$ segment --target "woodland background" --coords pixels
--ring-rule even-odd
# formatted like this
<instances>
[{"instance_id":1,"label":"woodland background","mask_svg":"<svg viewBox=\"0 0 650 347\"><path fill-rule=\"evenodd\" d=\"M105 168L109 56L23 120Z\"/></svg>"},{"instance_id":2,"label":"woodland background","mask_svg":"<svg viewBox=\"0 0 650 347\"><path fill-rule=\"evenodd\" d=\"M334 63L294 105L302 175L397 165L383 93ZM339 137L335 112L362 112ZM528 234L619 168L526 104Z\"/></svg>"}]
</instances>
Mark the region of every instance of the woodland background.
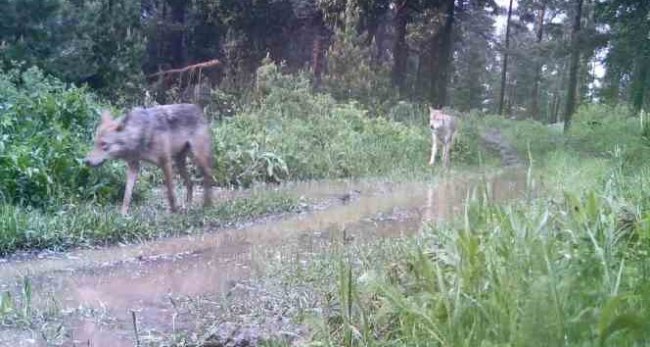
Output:
<instances>
[{"instance_id":1,"label":"woodland background","mask_svg":"<svg viewBox=\"0 0 650 347\"><path fill-rule=\"evenodd\" d=\"M492 0L80 0L0 0L0 63L6 68L34 65L65 82L88 86L113 102L129 105L147 103L147 95L159 102L187 100L216 105L238 101L254 93L256 71L267 55L287 72L307 73L314 89L330 93L338 99L355 99L374 111L387 110L400 100L446 106L462 111L473 109L548 122L557 122L572 114L579 104L596 101L614 104L626 103L636 112L648 104L650 77L650 2L642 0L535 0L503 1L500 6ZM213 107L217 111L228 116L230 107ZM184 71L160 72L189 67Z\"/></svg>"}]
</instances>

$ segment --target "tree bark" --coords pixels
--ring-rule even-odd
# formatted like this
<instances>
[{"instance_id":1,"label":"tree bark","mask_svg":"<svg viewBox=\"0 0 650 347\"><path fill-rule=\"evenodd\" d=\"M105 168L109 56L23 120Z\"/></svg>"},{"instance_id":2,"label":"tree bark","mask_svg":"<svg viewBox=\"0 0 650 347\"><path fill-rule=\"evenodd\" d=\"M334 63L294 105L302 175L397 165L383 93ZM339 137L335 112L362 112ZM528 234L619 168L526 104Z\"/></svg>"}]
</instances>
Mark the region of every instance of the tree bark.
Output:
<instances>
[{"instance_id":1,"label":"tree bark","mask_svg":"<svg viewBox=\"0 0 650 347\"><path fill-rule=\"evenodd\" d=\"M321 86L322 75L324 64L324 49L323 45L324 37L324 26L322 14L319 10L313 19L313 26L314 34L312 44L312 50L311 63L312 69L314 76L314 87L317 89Z\"/></svg>"},{"instance_id":2,"label":"tree bark","mask_svg":"<svg viewBox=\"0 0 650 347\"><path fill-rule=\"evenodd\" d=\"M434 76L432 89L434 94L432 99L435 104L441 106L447 104L447 95L449 80L451 73L451 62L452 44L453 26L455 11L454 13L455 0L447 0L444 5L445 17L445 22L439 37L439 42L438 49L439 55L438 60L437 69L433 71Z\"/></svg>"},{"instance_id":3,"label":"tree bark","mask_svg":"<svg viewBox=\"0 0 650 347\"><path fill-rule=\"evenodd\" d=\"M173 31L171 37L171 45L172 51L170 52L173 59L173 65L176 67L186 66L185 27L185 20L187 1L185 0L170 0L169 4L171 8L171 13L172 21L174 24Z\"/></svg>"},{"instance_id":4,"label":"tree bark","mask_svg":"<svg viewBox=\"0 0 650 347\"><path fill-rule=\"evenodd\" d=\"M571 33L571 46L572 46L570 59L569 76L564 122L564 131L567 132L570 128L572 117L576 107L576 97L577 87L578 67L580 52L578 45L578 40L579 36L582 11L583 0L576 0L576 10Z\"/></svg>"},{"instance_id":5,"label":"tree bark","mask_svg":"<svg viewBox=\"0 0 650 347\"><path fill-rule=\"evenodd\" d=\"M532 90L530 110L531 118L537 120L539 119L539 87L541 76L541 70L542 64L540 58L539 53L535 59L534 78ZM546 7L545 1L542 1L537 20L536 41L537 47L541 44L543 36L544 19Z\"/></svg>"},{"instance_id":6,"label":"tree bark","mask_svg":"<svg viewBox=\"0 0 650 347\"><path fill-rule=\"evenodd\" d=\"M408 48L406 42L406 27L408 20L408 0L402 0L397 4L394 21L396 38L395 39L395 44L393 52L394 58L394 65L392 71L392 81L401 93L405 93L405 77L408 54Z\"/></svg>"},{"instance_id":7,"label":"tree bark","mask_svg":"<svg viewBox=\"0 0 650 347\"><path fill-rule=\"evenodd\" d=\"M637 56L637 66L634 80L632 84L631 92L632 100L632 109L636 115L643 108L645 101L646 89L646 85L648 78L650 67L649 57L644 54L644 50L642 48L642 52Z\"/></svg>"},{"instance_id":8,"label":"tree bark","mask_svg":"<svg viewBox=\"0 0 650 347\"><path fill-rule=\"evenodd\" d=\"M498 114L503 115L506 84L507 70L509 52L510 26L512 12L513 0L510 0L507 18L506 29L505 42L503 56L503 60L501 77L501 81L499 99L499 103Z\"/></svg>"},{"instance_id":9,"label":"tree bark","mask_svg":"<svg viewBox=\"0 0 650 347\"><path fill-rule=\"evenodd\" d=\"M373 30L369 29L368 38L369 36L369 44L372 44L373 40L374 40L376 50L373 52L372 59L375 64L380 64L386 61L386 54L387 46L386 39L388 26L387 22L391 22L392 18L388 10L386 10L379 13L374 21L376 26Z\"/></svg>"}]
</instances>

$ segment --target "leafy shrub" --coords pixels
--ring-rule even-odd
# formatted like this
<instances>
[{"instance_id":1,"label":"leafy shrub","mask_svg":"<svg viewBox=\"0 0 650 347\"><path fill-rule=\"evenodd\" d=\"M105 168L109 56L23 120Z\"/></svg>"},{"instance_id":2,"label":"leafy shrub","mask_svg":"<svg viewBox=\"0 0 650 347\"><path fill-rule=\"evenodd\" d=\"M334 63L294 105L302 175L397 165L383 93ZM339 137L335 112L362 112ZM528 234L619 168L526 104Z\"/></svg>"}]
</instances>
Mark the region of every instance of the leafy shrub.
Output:
<instances>
[{"instance_id":1,"label":"leafy shrub","mask_svg":"<svg viewBox=\"0 0 650 347\"><path fill-rule=\"evenodd\" d=\"M405 101L399 101L388 110L388 118L392 120L397 121L403 122L409 124L417 124L423 126L428 126L428 110L425 108L413 103Z\"/></svg>"},{"instance_id":2,"label":"leafy shrub","mask_svg":"<svg viewBox=\"0 0 650 347\"><path fill-rule=\"evenodd\" d=\"M290 117L291 118L305 118L328 115L336 103L334 99L328 94L314 94L311 87L309 79L304 73L294 74L283 73L281 65L279 66L273 62L268 57L263 60L263 64L257 69L256 91L259 113L264 114Z\"/></svg>"},{"instance_id":3,"label":"leafy shrub","mask_svg":"<svg viewBox=\"0 0 650 347\"><path fill-rule=\"evenodd\" d=\"M641 165L649 159L647 146L643 138L643 127L638 118L629 116L629 112L626 108L603 105L587 105L580 108L577 113L569 135L571 144L576 150L607 158L618 157L623 160L623 165L634 167Z\"/></svg>"},{"instance_id":4,"label":"leafy shrub","mask_svg":"<svg viewBox=\"0 0 650 347\"><path fill-rule=\"evenodd\" d=\"M93 174L82 162L90 141L98 106L84 89L69 87L55 79L46 76L36 68L31 68L24 71L13 70L0 74L0 198L5 202L44 207L56 202L94 198L105 198L114 196L116 189L106 189L112 187L117 179L114 169L105 168L101 174Z\"/></svg>"},{"instance_id":5,"label":"leafy shrub","mask_svg":"<svg viewBox=\"0 0 650 347\"><path fill-rule=\"evenodd\" d=\"M284 74L280 67L266 58L264 63L257 71L257 104L214 128L216 163L215 175L218 182L246 186L255 181L276 182L283 179L313 179L329 177L342 177L384 174L398 170L410 171L426 170L430 147L430 133L425 121L426 117L415 104L402 103L395 107L388 116L368 117L368 112L357 102L338 102L328 94L314 93L306 76L301 74ZM468 133L463 129L452 151L452 160L463 163L474 163L478 161L478 144L476 130Z\"/></svg>"},{"instance_id":6,"label":"leafy shrub","mask_svg":"<svg viewBox=\"0 0 650 347\"><path fill-rule=\"evenodd\" d=\"M250 111L224 123L215 129L216 176L219 182L247 185L256 180L275 181L282 179L298 179L355 176L384 173L401 166L413 167L426 162L428 139L426 130L407 126L380 118L370 119L364 116L364 112L352 104L334 105L331 114L297 118L289 116L285 113L273 114Z\"/></svg>"},{"instance_id":7,"label":"leafy shrub","mask_svg":"<svg viewBox=\"0 0 650 347\"><path fill-rule=\"evenodd\" d=\"M208 109L212 112L210 113L215 113L220 120L226 117L231 117L235 115L238 107L235 96L221 89L214 89L211 94L212 99Z\"/></svg>"},{"instance_id":8,"label":"leafy shrub","mask_svg":"<svg viewBox=\"0 0 650 347\"><path fill-rule=\"evenodd\" d=\"M215 177L223 184L248 185L257 180L277 182L282 179L312 179L328 177L341 177L384 174L399 169L412 171L425 169L430 146L429 128L421 124L415 126L389 120L385 117L368 117L367 113L357 102L339 103L327 94L313 93L306 76L283 74L278 66L268 60L258 71L257 80L258 104L233 118L226 120L214 128L216 163ZM469 157L465 152L470 152L469 142L460 140L462 151L453 155L463 159Z\"/></svg>"}]
</instances>

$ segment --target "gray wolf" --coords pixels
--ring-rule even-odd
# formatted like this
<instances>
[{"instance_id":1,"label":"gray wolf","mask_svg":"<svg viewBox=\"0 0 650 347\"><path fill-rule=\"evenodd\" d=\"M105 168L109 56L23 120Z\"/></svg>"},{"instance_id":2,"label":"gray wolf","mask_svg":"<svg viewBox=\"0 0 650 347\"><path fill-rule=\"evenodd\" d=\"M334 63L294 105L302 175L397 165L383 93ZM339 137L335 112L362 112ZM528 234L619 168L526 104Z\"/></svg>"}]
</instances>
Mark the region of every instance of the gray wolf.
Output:
<instances>
[{"instance_id":1,"label":"gray wolf","mask_svg":"<svg viewBox=\"0 0 650 347\"><path fill-rule=\"evenodd\" d=\"M154 164L163 170L169 207L172 212L177 211L173 180L172 164L175 163L180 175L184 181L187 192L186 199L188 206L192 198L192 182L186 167L186 157L191 153L194 161L203 175L204 206L211 205L212 165L212 146L209 125L200 108L192 104L172 104L146 108L135 108L119 119L113 119L108 111L103 112L95 137L95 145L83 162L92 167L98 167L108 160L115 159L124 160L127 164L127 178L121 213L127 214L141 161Z\"/></svg>"},{"instance_id":2,"label":"gray wolf","mask_svg":"<svg viewBox=\"0 0 650 347\"><path fill-rule=\"evenodd\" d=\"M438 142L441 142L443 146L442 159L444 165L448 168L450 161L450 150L457 135L459 124L457 117L446 114L440 109L435 109L429 105L430 116L429 119L432 136L432 142L431 155L429 163L432 167L435 163L435 159L437 151L437 146Z\"/></svg>"}]
</instances>

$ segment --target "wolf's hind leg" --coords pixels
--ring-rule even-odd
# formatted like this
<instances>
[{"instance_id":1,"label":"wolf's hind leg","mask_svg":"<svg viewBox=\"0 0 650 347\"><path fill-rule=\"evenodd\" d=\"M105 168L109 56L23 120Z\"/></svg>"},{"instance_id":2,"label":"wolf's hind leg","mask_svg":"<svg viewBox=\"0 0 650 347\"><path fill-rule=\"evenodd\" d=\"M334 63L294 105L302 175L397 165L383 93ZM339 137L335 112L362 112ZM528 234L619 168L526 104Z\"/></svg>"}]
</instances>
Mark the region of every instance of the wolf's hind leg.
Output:
<instances>
[{"instance_id":1,"label":"wolf's hind leg","mask_svg":"<svg viewBox=\"0 0 650 347\"><path fill-rule=\"evenodd\" d=\"M187 155L187 151L183 151L177 155L174 159L179 173L185 185L186 191L186 208L190 207L193 195L193 184L190 176L188 172L186 160Z\"/></svg>"},{"instance_id":2,"label":"wolf's hind leg","mask_svg":"<svg viewBox=\"0 0 650 347\"><path fill-rule=\"evenodd\" d=\"M197 136L191 144L192 148L194 162L199 168L203 176L204 206L207 207L212 204L212 196L211 188L213 184L212 169L213 162L212 149L212 144L209 135L209 131L207 131L201 136Z\"/></svg>"}]
</instances>

